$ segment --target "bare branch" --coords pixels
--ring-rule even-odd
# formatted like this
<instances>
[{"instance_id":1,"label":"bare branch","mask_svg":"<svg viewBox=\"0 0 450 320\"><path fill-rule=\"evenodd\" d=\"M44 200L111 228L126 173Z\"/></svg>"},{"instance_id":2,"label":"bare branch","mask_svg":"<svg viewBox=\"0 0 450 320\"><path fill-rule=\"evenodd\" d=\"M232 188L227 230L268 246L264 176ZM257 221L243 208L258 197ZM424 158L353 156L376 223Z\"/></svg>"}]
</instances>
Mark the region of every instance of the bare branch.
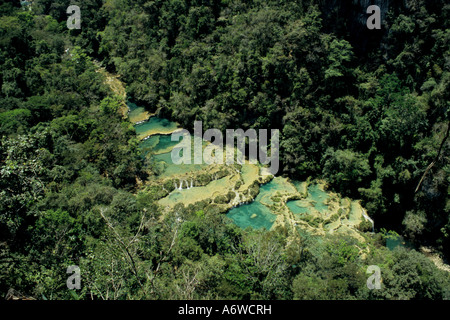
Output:
<instances>
[{"instance_id":1,"label":"bare branch","mask_svg":"<svg viewBox=\"0 0 450 320\"><path fill-rule=\"evenodd\" d=\"M129 258L131 263L132 269L137 279L140 286L143 287L141 282L140 281L136 267L134 260L128 249L128 247L124 242L118 233L103 213L104 209L102 208L101 207L100 212L100 213L102 217L105 221L107 225L113 232L116 237L117 241L121 244L125 252Z\"/></svg>"},{"instance_id":2,"label":"bare branch","mask_svg":"<svg viewBox=\"0 0 450 320\"><path fill-rule=\"evenodd\" d=\"M437 156L435 158L428 166L425 171L417 186L415 190L415 194L418 191L425 177L429 171L435 164L438 160L444 145L446 141L449 136L450 130L450 120L448 126L448 127L445 135L440 145Z\"/></svg>"}]
</instances>

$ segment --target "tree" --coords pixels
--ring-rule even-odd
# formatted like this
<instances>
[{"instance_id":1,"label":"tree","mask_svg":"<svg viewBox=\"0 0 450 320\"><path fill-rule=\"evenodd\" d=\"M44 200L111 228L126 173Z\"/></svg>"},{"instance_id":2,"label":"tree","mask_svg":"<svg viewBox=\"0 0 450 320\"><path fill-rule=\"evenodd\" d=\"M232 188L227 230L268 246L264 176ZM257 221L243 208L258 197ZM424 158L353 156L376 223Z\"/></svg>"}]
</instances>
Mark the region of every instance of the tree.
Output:
<instances>
[{"instance_id":1,"label":"tree","mask_svg":"<svg viewBox=\"0 0 450 320\"><path fill-rule=\"evenodd\" d=\"M364 178L370 176L371 170L367 157L361 154L354 152L351 150L338 150L328 149L323 158L323 173L325 178L333 184L334 184L338 187L340 191L350 190L354 189L355 184L359 184L364 181Z\"/></svg>"}]
</instances>

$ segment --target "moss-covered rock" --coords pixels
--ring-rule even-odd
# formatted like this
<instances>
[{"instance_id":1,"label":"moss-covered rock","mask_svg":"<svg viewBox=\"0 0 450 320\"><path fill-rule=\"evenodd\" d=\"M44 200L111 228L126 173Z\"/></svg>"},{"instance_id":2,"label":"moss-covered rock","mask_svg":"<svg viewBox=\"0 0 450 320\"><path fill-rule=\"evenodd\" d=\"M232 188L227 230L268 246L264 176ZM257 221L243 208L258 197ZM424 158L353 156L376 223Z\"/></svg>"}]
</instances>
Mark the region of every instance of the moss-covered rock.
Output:
<instances>
[{"instance_id":1,"label":"moss-covered rock","mask_svg":"<svg viewBox=\"0 0 450 320\"><path fill-rule=\"evenodd\" d=\"M175 180L166 180L163 185L166 190L170 193L171 192L175 189Z\"/></svg>"},{"instance_id":2,"label":"moss-covered rock","mask_svg":"<svg viewBox=\"0 0 450 320\"><path fill-rule=\"evenodd\" d=\"M338 214L333 214L329 219L330 222L334 222L338 220L340 216L339 212Z\"/></svg>"},{"instance_id":3,"label":"moss-covered rock","mask_svg":"<svg viewBox=\"0 0 450 320\"><path fill-rule=\"evenodd\" d=\"M227 194L227 200L229 201L233 199L234 199L235 195L236 196L235 192L231 191L230 190Z\"/></svg>"},{"instance_id":4,"label":"moss-covered rock","mask_svg":"<svg viewBox=\"0 0 450 320\"><path fill-rule=\"evenodd\" d=\"M260 187L258 183L259 182L255 182L250 186L249 191L249 193L252 198L256 197L259 193L260 189Z\"/></svg>"},{"instance_id":5,"label":"moss-covered rock","mask_svg":"<svg viewBox=\"0 0 450 320\"><path fill-rule=\"evenodd\" d=\"M227 196L225 195L219 195L214 198L214 203L219 204L225 204L229 202L229 200Z\"/></svg>"},{"instance_id":6,"label":"moss-covered rock","mask_svg":"<svg viewBox=\"0 0 450 320\"><path fill-rule=\"evenodd\" d=\"M199 174L196 178L196 182L200 185L198 186L202 186L206 185L212 181L212 177L211 174L203 173L201 174Z\"/></svg>"},{"instance_id":7,"label":"moss-covered rock","mask_svg":"<svg viewBox=\"0 0 450 320\"><path fill-rule=\"evenodd\" d=\"M367 232L372 230L372 226L371 222L367 220L364 220L360 222L360 224L356 227L359 231L363 232Z\"/></svg>"}]
</instances>

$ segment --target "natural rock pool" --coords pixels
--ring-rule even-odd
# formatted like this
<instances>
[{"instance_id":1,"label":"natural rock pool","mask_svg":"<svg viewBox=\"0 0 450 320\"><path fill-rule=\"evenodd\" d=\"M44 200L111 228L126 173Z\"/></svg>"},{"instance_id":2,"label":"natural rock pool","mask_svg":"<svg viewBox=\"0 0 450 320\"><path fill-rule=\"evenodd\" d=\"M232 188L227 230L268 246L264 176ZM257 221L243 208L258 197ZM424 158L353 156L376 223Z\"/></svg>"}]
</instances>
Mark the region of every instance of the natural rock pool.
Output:
<instances>
[{"instance_id":1,"label":"natural rock pool","mask_svg":"<svg viewBox=\"0 0 450 320\"><path fill-rule=\"evenodd\" d=\"M171 141L171 133L181 129L177 123L151 115L143 108L129 103L129 120L134 122L137 135L141 141L140 146L143 157L148 157L152 164L155 174L156 184L162 185L168 181L171 187L158 202L164 209L169 210L177 204L182 203L186 206L202 201L219 204L224 207L228 217L241 228L251 227L257 229L263 228L269 230L275 225L285 225L298 226L311 232L320 234L338 232L343 232L358 236L357 226L365 219L360 204L347 198L341 199L338 195L325 191L325 183L314 183L295 181L281 177L264 178L261 165L247 164L229 167L226 176L214 177L204 183L198 183L205 174L213 173L220 165L194 164L194 154L191 154L192 164L176 164L172 162L171 151L177 145L179 141ZM254 188L255 184L259 185L259 192L252 196L250 189ZM203 140L203 149L210 143Z\"/></svg>"}]
</instances>

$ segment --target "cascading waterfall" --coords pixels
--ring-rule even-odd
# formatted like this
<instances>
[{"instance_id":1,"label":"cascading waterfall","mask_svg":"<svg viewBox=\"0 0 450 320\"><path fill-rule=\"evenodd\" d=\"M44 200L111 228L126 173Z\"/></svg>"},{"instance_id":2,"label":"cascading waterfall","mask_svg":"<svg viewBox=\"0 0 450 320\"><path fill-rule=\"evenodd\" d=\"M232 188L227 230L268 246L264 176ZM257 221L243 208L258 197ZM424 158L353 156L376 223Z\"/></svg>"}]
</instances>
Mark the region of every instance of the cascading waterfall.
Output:
<instances>
[{"instance_id":1,"label":"cascading waterfall","mask_svg":"<svg viewBox=\"0 0 450 320\"><path fill-rule=\"evenodd\" d=\"M135 125L138 125L143 123L148 122L148 118L147 120L144 120L136 122Z\"/></svg>"},{"instance_id":2,"label":"cascading waterfall","mask_svg":"<svg viewBox=\"0 0 450 320\"><path fill-rule=\"evenodd\" d=\"M232 202L233 203L233 207L234 207L241 204L242 202L240 200L240 196L238 192L234 189L234 188L233 186L232 190L235 194L236 195Z\"/></svg>"},{"instance_id":3,"label":"cascading waterfall","mask_svg":"<svg viewBox=\"0 0 450 320\"><path fill-rule=\"evenodd\" d=\"M174 182L175 190L183 190L183 184L187 185L186 186L186 189L189 189L193 187L193 180L192 178L189 185L189 182L186 180L181 180L181 179L179 180L180 182L179 186L178 186L176 181Z\"/></svg>"}]
</instances>

